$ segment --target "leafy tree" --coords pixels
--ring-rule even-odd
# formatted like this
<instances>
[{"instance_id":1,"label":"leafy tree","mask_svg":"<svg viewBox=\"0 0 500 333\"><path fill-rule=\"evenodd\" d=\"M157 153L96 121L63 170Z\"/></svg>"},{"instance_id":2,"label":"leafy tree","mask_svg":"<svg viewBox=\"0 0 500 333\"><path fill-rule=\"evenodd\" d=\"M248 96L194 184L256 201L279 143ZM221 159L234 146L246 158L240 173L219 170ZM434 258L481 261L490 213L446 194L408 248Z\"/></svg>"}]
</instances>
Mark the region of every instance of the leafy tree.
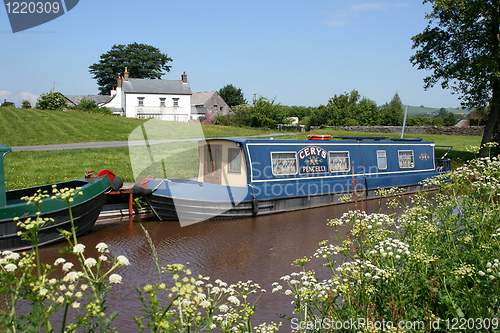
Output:
<instances>
[{"instance_id":1,"label":"leafy tree","mask_svg":"<svg viewBox=\"0 0 500 333\"><path fill-rule=\"evenodd\" d=\"M444 125L447 126L452 126L456 124L458 120L455 114L451 112L449 112L443 119Z\"/></svg>"},{"instance_id":2,"label":"leafy tree","mask_svg":"<svg viewBox=\"0 0 500 333\"><path fill-rule=\"evenodd\" d=\"M27 100L23 100L22 102L22 106L20 106L24 109L31 109L32 107L31 102Z\"/></svg>"},{"instance_id":3,"label":"leafy tree","mask_svg":"<svg viewBox=\"0 0 500 333\"><path fill-rule=\"evenodd\" d=\"M67 104L65 97L59 92L55 92L53 91L45 94L41 94L37 100L36 107L37 109L46 110L54 110L62 108L66 106Z\"/></svg>"},{"instance_id":4,"label":"leafy tree","mask_svg":"<svg viewBox=\"0 0 500 333\"><path fill-rule=\"evenodd\" d=\"M380 115L382 119L382 125L389 126L401 126L403 122L404 114L403 105L399 96L397 92L395 94L390 102L381 107L380 111Z\"/></svg>"},{"instance_id":5,"label":"leafy tree","mask_svg":"<svg viewBox=\"0 0 500 333\"><path fill-rule=\"evenodd\" d=\"M222 99L227 103L229 107L233 107L233 106L245 104L247 103L242 92L242 88L236 88L233 84L229 84L219 90L218 92Z\"/></svg>"},{"instance_id":6,"label":"leafy tree","mask_svg":"<svg viewBox=\"0 0 500 333\"><path fill-rule=\"evenodd\" d=\"M482 140L482 146L491 141L498 141L500 102L500 1L494 0L423 0L432 5L432 12L425 16L430 21L423 32L412 37L415 53L410 59L411 63L419 69L430 70L432 74L424 78L424 85L426 89L432 87L440 81L443 89L451 88L458 93L463 105L472 108L488 105L491 109ZM486 156L489 149L485 147L480 150L480 156Z\"/></svg>"},{"instance_id":7,"label":"leafy tree","mask_svg":"<svg viewBox=\"0 0 500 333\"><path fill-rule=\"evenodd\" d=\"M133 43L126 45L113 45L111 50L101 55L99 62L94 64L89 67L89 71L93 74L93 78L97 80L99 87L100 94L109 94L112 89L116 84L117 77L123 72L126 66L131 78L137 78L159 79L165 72L169 72L172 66L166 65L173 60L166 54L162 54L158 48L144 44Z\"/></svg>"},{"instance_id":8,"label":"leafy tree","mask_svg":"<svg viewBox=\"0 0 500 333\"><path fill-rule=\"evenodd\" d=\"M97 103L93 100L92 99L82 98L82 99L79 104L75 107L75 109L83 111L90 111L98 108L98 107Z\"/></svg>"}]
</instances>

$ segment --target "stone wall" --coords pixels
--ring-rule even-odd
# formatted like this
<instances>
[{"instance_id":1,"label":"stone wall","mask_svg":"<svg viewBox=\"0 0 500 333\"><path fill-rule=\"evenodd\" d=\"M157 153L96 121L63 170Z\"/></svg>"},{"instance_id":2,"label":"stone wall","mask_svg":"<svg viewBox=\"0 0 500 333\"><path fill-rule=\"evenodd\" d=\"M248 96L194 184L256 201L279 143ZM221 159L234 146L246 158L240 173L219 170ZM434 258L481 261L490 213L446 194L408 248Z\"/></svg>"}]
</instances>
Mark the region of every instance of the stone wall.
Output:
<instances>
[{"instance_id":1,"label":"stone wall","mask_svg":"<svg viewBox=\"0 0 500 333\"><path fill-rule=\"evenodd\" d=\"M448 135L471 136L482 136L484 128L481 126L463 127L463 128L451 126L447 127L427 126L405 126L405 134L433 134ZM349 131L378 133L401 133L402 126L354 126L338 127L328 126L325 128L337 128ZM319 126L311 126L310 130L319 129Z\"/></svg>"}]
</instances>

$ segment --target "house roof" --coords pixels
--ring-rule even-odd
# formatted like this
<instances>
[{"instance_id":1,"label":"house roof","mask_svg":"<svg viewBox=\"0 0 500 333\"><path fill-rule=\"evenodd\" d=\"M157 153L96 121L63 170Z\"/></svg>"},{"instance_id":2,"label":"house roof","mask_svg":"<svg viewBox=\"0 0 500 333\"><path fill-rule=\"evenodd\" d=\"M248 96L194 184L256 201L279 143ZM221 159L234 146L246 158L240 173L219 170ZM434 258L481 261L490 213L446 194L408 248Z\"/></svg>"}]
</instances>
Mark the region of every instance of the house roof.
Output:
<instances>
[{"instance_id":1,"label":"house roof","mask_svg":"<svg viewBox=\"0 0 500 333\"><path fill-rule=\"evenodd\" d=\"M93 100L99 105L105 104L109 102L114 96L104 95L64 95L65 98L69 101L75 105L78 105L84 98L86 99Z\"/></svg>"},{"instance_id":2,"label":"house roof","mask_svg":"<svg viewBox=\"0 0 500 333\"><path fill-rule=\"evenodd\" d=\"M215 92L216 94L216 91L209 91L207 92L201 92L193 93L191 99L191 105L204 105L210 97L212 97Z\"/></svg>"},{"instance_id":3,"label":"house roof","mask_svg":"<svg viewBox=\"0 0 500 333\"><path fill-rule=\"evenodd\" d=\"M188 95L192 94L190 87L188 83L183 83L182 80L173 80L151 79L139 79L129 78L127 81L123 80L122 88L125 93L137 93L160 94L167 94Z\"/></svg>"}]
</instances>

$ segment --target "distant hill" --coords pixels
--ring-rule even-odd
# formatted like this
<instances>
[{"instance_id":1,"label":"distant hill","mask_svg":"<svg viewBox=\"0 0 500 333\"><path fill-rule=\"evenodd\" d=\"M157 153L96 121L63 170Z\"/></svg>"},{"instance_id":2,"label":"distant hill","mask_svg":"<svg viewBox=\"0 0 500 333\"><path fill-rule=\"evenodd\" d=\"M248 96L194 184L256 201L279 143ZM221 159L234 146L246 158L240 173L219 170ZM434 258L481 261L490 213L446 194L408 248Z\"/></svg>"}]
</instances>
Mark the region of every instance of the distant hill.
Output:
<instances>
[{"instance_id":1,"label":"distant hill","mask_svg":"<svg viewBox=\"0 0 500 333\"><path fill-rule=\"evenodd\" d=\"M408 106L408 116L424 115L437 113L440 108L422 107L421 105L420 107L414 106ZM458 117L460 118L464 116L469 113L469 110L460 109L456 108L446 108L444 109L448 112L454 113ZM403 106L404 110L406 106Z\"/></svg>"}]
</instances>

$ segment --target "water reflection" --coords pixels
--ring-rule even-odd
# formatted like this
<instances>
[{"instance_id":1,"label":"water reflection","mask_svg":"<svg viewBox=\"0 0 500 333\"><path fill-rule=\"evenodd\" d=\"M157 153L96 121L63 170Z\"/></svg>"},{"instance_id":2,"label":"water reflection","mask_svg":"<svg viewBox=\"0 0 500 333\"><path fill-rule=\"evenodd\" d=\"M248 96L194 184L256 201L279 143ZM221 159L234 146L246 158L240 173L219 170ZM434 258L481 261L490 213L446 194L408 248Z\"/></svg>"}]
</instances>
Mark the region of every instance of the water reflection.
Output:
<instances>
[{"instance_id":1,"label":"water reflection","mask_svg":"<svg viewBox=\"0 0 500 333\"><path fill-rule=\"evenodd\" d=\"M155 245L161 266L176 263L188 264L193 273L211 277L211 282L218 278L228 283L233 283L250 279L258 283L268 291L260 298L253 325L273 321L277 322L282 321L276 314L292 315L291 297L278 294L271 294L272 284L282 276L300 269L290 265L295 259L314 254L320 241L328 239L334 241L334 228L327 226L327 219L339 217L348 209L345 205L339 205L273 215L224 221L209 221L182 227L176 222L158 222L153 216L146 219L135 218L133 222L127 219L100 220L91 233L79 238L79 242L86 244L86 255L97 257L95 247L100 241L108 244L112 254L125 255L132 265L120 269L118 273L122 275L124 283L113 288L108 295L107 303L111 311L119 310L120 314L114 322L120 332L138 332L132 316L140 316L140 303L133 285L141 287L159 280L148 243L140 224L148 231ZM44 261L52 264L56 258L62 256L58 252L65 244L57 244L40 249ZM327 278L328 274L319 261L313 261L308 268L317 270L320 278ZM378 207L378 202L370 201L367 211L375 211ZM288 322L283 322L283 332L288 331L290 326Z\"/></svg>"}]
</instances>

